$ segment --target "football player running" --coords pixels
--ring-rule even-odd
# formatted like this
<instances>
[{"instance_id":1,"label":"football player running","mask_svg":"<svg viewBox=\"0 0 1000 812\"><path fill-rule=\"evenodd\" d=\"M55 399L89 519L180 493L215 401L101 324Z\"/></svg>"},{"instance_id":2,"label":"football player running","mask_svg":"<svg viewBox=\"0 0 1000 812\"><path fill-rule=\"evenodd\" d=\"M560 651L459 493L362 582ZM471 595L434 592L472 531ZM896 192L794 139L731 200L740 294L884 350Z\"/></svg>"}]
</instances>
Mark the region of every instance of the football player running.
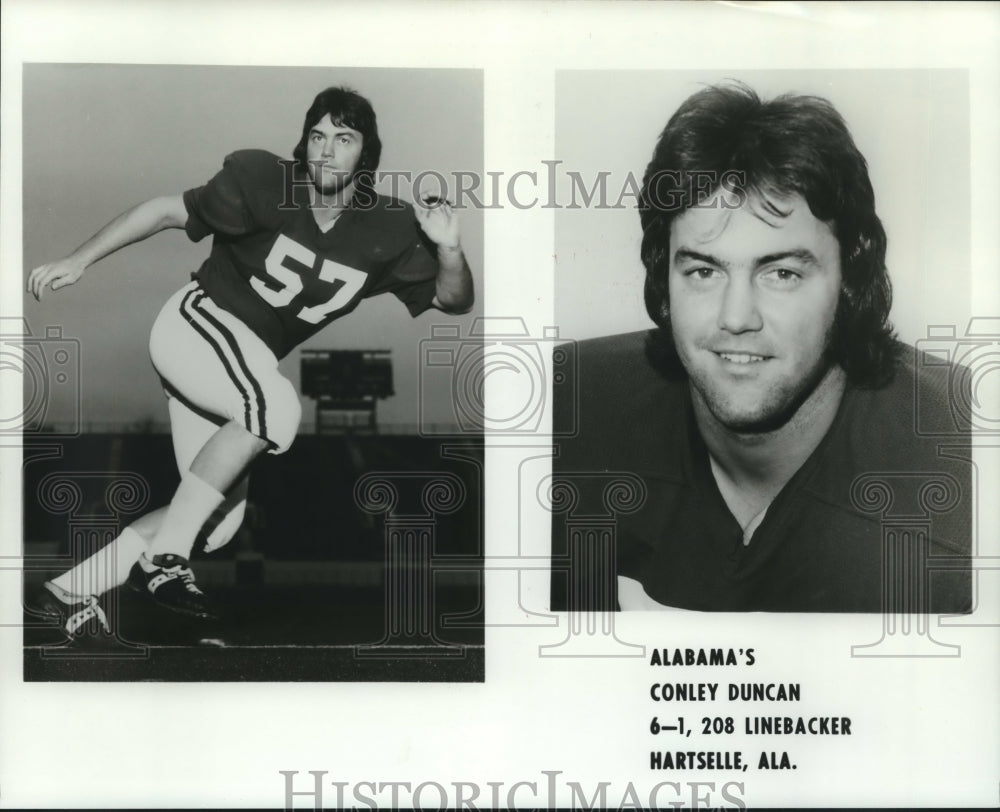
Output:
<instances>
[{"instance_id":1,"label":"football player running","mask_svg":"<svg viewBox=\"0 0 1000 812\"><path fill-rule=\"evenodd\" d=\"M261 452L284 453L296 435L302 410L294 386L278 371L278 361L297 345L371 296L392 291L415 317L432 306L449 313L467 313L474 301L473 280L461 247L458 220L449 203L430 199L415 207L375 193L370 183L382 153L375 114L368 100L346 87L321 91L309 108L292 162L260 150L237 151L227 157L220 172L205 185L182 194L151 199L121 214L65 258L33 269L26 289L40 301L47 286L54 291L80 281L89 266L119 249L167 229L184 229L193 242L213 235L212 252L191 279L161 310L150 333L150 356L167 394L173 447L182 480L169 504L140 517L107 546L43 586L34 602L39 611L57 618L69 639L79 639L92 617L110 634L98 597L126 581L162 606L189 616L213 617L212 605L197 585L188 561L197 537L203 532L208 552L229 542L242 522L246 503L248 466Z\"/></svg>"}]
</instances>

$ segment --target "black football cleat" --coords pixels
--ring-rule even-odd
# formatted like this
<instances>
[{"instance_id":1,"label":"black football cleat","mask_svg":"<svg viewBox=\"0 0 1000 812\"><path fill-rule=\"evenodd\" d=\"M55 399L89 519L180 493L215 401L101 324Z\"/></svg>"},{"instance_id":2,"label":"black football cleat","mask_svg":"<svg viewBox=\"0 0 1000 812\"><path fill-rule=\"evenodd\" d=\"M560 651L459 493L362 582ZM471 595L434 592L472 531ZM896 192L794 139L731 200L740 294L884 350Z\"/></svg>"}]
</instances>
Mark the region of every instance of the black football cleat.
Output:
<instances>
[{"instance_id":1,"label":"black football cleat","mask_svg":"<svg viewBox=\"0 0 1000 812\"><path fill-rule=\"evenodd\" d=\"M77 644L92 644L98 646L114 645L115 639L97 596L76 596L66 592L50 582L46 582L31 598L28 607L32 612L57 620L60 629L69 642Z\"/></svg>"},{"instance_id":2,"label":"black football cleat","mask_svg":"<svg viewBox=\"0 0 1000 812\"><path fill-rule=\"evenodd\" d=\"M206 619L216 619L217 615L206 596L196 585L194 575L186 558L175 554L163 554L152 557L153 570L147 571L140 562L136 562L130 571L127 583L132 588L149 596L157 604L182 615Z\"/></svg>"}]
</instances>

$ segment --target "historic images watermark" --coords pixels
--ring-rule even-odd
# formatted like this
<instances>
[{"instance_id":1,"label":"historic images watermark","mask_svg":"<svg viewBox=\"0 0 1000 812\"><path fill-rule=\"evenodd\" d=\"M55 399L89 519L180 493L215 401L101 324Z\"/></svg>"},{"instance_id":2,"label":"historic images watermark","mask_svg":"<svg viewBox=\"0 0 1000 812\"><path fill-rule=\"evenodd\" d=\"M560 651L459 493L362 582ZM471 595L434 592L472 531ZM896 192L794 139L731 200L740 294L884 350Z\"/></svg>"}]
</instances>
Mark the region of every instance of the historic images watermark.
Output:
<instances>
[{"instance_id":1,"label":"historic images watermark","mask_svg":"<svg viewBox=\"0 0 1000 812\"><path fill-rule=\"evenodd\" d=\"M640 810L685 809L746 809L744 782L666 781L657 783L648 789L636 787L633 782L622 785L606 781L579 782L561 778L563 771L542 769L538 778L513 782L495 781L455 781L444 783L433 781L342 781L326 779L330 772L323 770L308 770L300 777L299 770L278 770L283 779L283 808L344 809L410 808L415 809L547 809L564 808L585 810L630 808Z\"/></svg>"},{"instance_id":2,"label":"historic images watermark","mask_svg":"<svg viewBox=\"0 0 1000 812\"><path fill-rule=\"evenodd\" d=\"M617 176L609 171L585 172L564 168L562 160L542 160L539 168L513 171L454 171L446 174L435 170L412 171L402 170L363 172L355 176L356 190L351 205L362 210L374 207L381 198L375 191L375 185L388 196L387 208L404 209L400 200L411 199L417 205L432 207L448 201L453 208L491 210L509 208L517 210L548 209L596 209L600 210L637 208L640 204L663 210L676 210L692 199L695 207L738 209L746 200L745 173L734 169L719 173L713 170L689 171L660 170L647 179L646 198L642 199L643 179L630 172ZM295 191L299 188L311 198L310 206L321 207L311 180L296 173L297 162L289 159L280 161L284 169L284 199L279 208L296 209Z\"/></svg>"}]
</instances>

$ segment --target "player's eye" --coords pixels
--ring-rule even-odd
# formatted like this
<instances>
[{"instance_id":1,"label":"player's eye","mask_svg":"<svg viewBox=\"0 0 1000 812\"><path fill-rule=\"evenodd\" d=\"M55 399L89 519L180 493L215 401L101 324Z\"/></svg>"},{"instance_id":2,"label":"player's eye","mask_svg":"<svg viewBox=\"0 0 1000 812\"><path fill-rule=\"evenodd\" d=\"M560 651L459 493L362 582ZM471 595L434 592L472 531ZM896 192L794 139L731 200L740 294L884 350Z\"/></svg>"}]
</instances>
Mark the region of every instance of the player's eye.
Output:
<instances>
[{"instance_id":1,"label":"player's eye","mask_svg":"<svg viewBox=\"0 0 1000 812\"><path fill-rule=\"evenodd\" d=\"M684 270L683 275L689 278L697 280L707 280L712 278L719 272L715 269L710 267L700 266Z\"/></svg>"},{"instance_id":2,"label":"player's eye","mask_svg":"<svg viewBox=\"0 0 1000 812\"><path fill-rule=\"evenodd\" d=\"M762 277L767 284L777 287L781 287L785 288L797 285L802 280L802 273L788 268L781 267L768 270Z\"/></svg>"}]
</instances>

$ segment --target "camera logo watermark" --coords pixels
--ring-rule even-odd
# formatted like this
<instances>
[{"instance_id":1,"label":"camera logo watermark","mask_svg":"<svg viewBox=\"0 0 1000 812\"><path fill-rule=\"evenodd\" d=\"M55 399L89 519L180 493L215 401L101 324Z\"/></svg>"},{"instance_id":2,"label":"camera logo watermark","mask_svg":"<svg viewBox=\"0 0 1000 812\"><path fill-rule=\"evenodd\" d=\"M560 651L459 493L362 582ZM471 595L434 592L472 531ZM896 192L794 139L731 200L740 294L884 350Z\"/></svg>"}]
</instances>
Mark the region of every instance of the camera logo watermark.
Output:
<instances>
[{"instance_id":1,"label":"camera logo watermark","mask_svg":"<svg viewBox=\"0 0 1000 812\"><path fill-rule=\"evenodd\" d=\"M1000 317L975 317L970 320L963 334L959 335L955 325L930 325L927 337L916 342L917 358L915 405L915 431L920 436L963 437L1000 434L1000 405L994 400L1000 380ZM947 408L941 408L944 396Z\"/></svg>"},{"instance_id":2,"label":"camera logo watermark","mask_svg":"<svg viewBox=\"0 0 1000 812\"><path fill-rule=\"evenodd\" d=\"M467 334L458 325L433 325L430 338L420 341L419 392L419 425L421 435L432 436L442 432L429 417L431 410L426 408L429 393L442 390L450 392L455 423L462 434L519 436L546 433L543 422L549 395L549 381L556 396L576 404L574 393L562 391L574 385L576 360L575 342L560 343L557 328L545 328L541 336L532 337L521 317L476 318ZM558 426L558 433L574 433L575 418ZM546 361L551 356L551 374Z\"/></svg>"},{"instance_id":3,"label":"camera logo watermark","mask_svg":"<svg viewBox=\"0 0 1000 812\"><path fill-rule=\"evenodd\" d=\"M81 396L80 373L81 346L78 339L63 336L62 326L47 326L42 334L34 335L25 319L4 317L0 321L0 384L6 392L23 391L20 405L8 395L3 399L4 407L0 415L0 446L21 445L34 439L53 439L76 436L80 433L81 417ZM58 428L54 423L54 406L60 410Z\"/></svg>"}]
</instances>

